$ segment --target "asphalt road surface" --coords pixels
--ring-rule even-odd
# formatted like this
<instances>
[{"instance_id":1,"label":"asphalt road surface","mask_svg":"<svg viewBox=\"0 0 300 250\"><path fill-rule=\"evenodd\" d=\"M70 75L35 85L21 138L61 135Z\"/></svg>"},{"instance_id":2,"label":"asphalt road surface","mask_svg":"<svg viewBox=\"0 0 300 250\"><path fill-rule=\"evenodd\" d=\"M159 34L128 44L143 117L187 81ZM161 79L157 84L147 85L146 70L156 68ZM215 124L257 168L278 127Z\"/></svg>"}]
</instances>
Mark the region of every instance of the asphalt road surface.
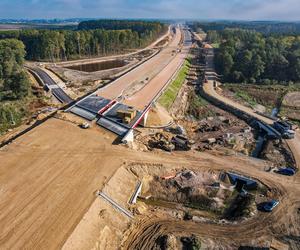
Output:
<instances>
[{"instance_id":1,"label":"asphalt road surface","mask_svg":"<svg viewBox=\"0 0 300 250\"><path fill-rule=\"evenodd\" d=\"M40 78L43 82L44 85L48 86L48 87L53 95L62 103L66 103L67 104L72 102L73 100L72 98L67 95L63 89L59 87L56 83L46 72L39 68L35 67L30 69L35 72Z\"/></svg>"}]
</instances>

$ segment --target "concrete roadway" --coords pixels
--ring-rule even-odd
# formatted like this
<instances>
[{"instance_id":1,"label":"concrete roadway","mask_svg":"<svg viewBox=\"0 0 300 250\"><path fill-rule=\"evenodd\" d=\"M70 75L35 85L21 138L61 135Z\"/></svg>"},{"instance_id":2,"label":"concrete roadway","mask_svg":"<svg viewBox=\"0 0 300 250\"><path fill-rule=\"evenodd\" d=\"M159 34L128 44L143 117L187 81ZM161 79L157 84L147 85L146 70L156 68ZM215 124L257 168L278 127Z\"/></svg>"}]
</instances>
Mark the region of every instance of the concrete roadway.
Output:
<instances>
[{"instance_id":1,"label":"concrete roadway","mask_svg":"<svg viewBox=\"0 0 300 250\"><path fill-rule=\"evenodd\" d=\"M123 91L131 87L133 84L147 81L146 78L150 79L157 75L161 71L168 65L171 60L175 58L173 51L177 49L182 37L181 30L177 27L175 36L170 44L158 54L140 66L124 75L105 87L100 89L96 92L98 95L108 99L114 99L121 95Z\"/></svg>"},{"instance_id":2,"label":"concrete roadway","mask_svg":"<svg viewBox=\"0 0 300 250\"><path fill-rule=\"evenodd\" d=\"M181 50L181 52L176 54L175 58L173 58L171 62L158 74L147 84L139 91L125 100L125 104L132 106L142 111L148 104L150 104L157 95L163 89L180 67L186 58L190 48L191 44L191 37L190 32L184 30L184 45Z\"/></svg>"}]
</instances>

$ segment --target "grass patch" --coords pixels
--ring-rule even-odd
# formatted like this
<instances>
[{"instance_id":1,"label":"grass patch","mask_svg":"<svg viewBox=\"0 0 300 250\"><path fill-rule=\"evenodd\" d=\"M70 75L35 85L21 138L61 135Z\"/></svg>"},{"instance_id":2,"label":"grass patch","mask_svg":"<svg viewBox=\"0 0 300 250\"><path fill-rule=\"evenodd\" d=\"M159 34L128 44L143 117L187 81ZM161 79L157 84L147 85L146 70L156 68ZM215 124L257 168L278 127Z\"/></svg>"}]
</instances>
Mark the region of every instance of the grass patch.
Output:
<instances>
[{"instance_id":1,"label":"grass patch","mask_svg":"<svg viewBox=\"0 0 300 250\"><path fill-rule=\"evenodd\" d=\"M176 78L169 86L167 89L159 99L158 101L161 105L167 109L169 109L175 100L178 93L183 84L188 72L189 67L190 63L186 59L185 61Z\"/></svg>"},{"instance_id":2,"label":"grass patch","mask_svg":"<svg viewBox=\"0 0 300 250\"><path fill-rule=\"evenodd\" d=\"M296 91L300 91L300 84L284 85L274 85L242 84L226 83L222 85L222 88L231 92L234 93L236 98L247 103L252 107L256 105L256 104L260 104L266 107L268 112L271 112L274 107L279 107L283 108L282 105L282 101L285 95L290 92Z\"/></svg>"},{"instance_id":3,"label":"grass patch","mask_svg":"<svg viewBox=\"0 0 300 250\"><path fill-rule=\"evenodd\" d=\"M15 128L19 126L27 119L31 117L34 112L47 105L48 97L42 96L43 97L38 97L32 94L29 95L29 96L20 100L6 101L0 101L0 136L6 132L10 129Z\"/></svg>"},{"instance_id":4,"label":"grass patch","mask_svg":"<svg viewBox=\"0 0 300 250\"><path fill-rule=\"evenodd\" d=\"M211 44L212 47L218 49L220 47L220 43L215 43Z\"/></svg>"},{"instance_id":5,"label":"grass patch","mask_svg":"<svg viewBox=\"0 0 300 250\"><path fill-rule=\"evenodd\" d=\"M189 105L188 108L187 113L197 119L201 119L216 115L213 109L208 108L209 103L204 99L200 96L195 93L196 92L192 92L189 94L188 101Z\"/></svg>"},{"instance_id":6,"label":"grass patch","mask_svg":"<svg viewBox=\"0 0 300 250\"><path fill-rule=\"evenodd\" d=\"M239 91L235 92L235 96L239 99L249 104L252 108L257 105L257 103L256 99L250 96L247 92L241 90L237 90Z\"/></svg>"},{"instance_id":7,"label":"grass patch","mask_svg":"<svg viewBox=\"0 0 300 250\"><path fill-rule=\"evenodd\" d=\"M17 102L6 102L4 103L0 102L0 134L4 133L6 131L11 128L17 127L17 126L21 125L21 124L23 117L27 115L26 107L24 107L25 103L21 101Z\"/></svg>"}]
</instances>

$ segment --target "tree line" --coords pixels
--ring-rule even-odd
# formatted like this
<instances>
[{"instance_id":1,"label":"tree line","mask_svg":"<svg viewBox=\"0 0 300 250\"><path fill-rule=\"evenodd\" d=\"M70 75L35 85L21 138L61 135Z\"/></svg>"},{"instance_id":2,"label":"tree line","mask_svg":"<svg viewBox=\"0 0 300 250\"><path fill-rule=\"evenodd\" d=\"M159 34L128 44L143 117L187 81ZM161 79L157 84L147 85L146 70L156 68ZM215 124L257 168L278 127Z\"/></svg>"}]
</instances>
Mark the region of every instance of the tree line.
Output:
<instances>
[{"instance_id":1,"label":"tree line","mask_svg":"<svg viewBox=\"0 0 300 250\"><path fill-rule=\"evenodd\" d=\"M104 20L92 20L84 21L80 22L78 26L78 30L89 30L94 29L115 30L131 30L138 33L140 37L141 36L145 35L146 33L153 32L160 32L164 25L162 23L158 22L136 21L113 20L106 20L102 19Z\"/></svg>"},{"instance_id":2,"label":"tree line","mask_svg":"<svg viewBox=\"0 0 300 250\"><path fill-rule=\"evenodd\" d=\"M274 34L281 35L295 35L300 34L300 22L285 22L265 21L219 21L215 22L194 22L189 25L194 29L201 29L206 32L213 30L218 31L222 31L226 29L244 29L256 31L268 35Z\"/></svg>"},{"instance_id":3,"label":"tree line","mask_svg":"<svg viewBox=\"0 0 300 250\"><path fill-rule=\"evenodd\" d=\"M23 42L26 49L26 60L44 60L57 61L112 54L120 53L125 50L141 48L147 45L153 41L167 29L165 25L157 23L143 22L134 23L125 21L118 21L121 23L115 26L114 30L110 30L114 28L115 21L100 21L101 25L96 26L100 28L92 29L87 27L97 27L93 24L84 22L79 24L79 30L37 30L33 29L29 30L11 31L4 31L0 32L0 39L14 38Z\"/></svg>"},{"instance_id":4,"label":"tree line","mask_svg":"<svg viewBox=\"0 0 300 250\"><path fill-rule=\"evenodd\" d=\"M274 84L279 83L286 84L300 81L300 36L266 36L260 33L253 31L238 29L225 29L224 31L212 32L208 35L208 39L212 42L216 43L220 43L219 49L216 50L215 63L218 72L223 75L224 81L235 82Z\"/></svg>"},{"instance_id":5,"label":"tree line","mask_svg":"<svg viewBox=\"0 0 300 250\"><path fill-rule=\"evenodd\" d=\"M25 50L24 45L22 42L15 39L5 39L0 41L0 132L4 131L8 128L16 125L20 123L24 111L24 107L16 108L15 103L18 102L26 97L30 94L30 83L26 73L25 72L23 66L25 54Z\"/></svg>"},{"instance_id":6,"label":"tree line","mask_svg":"<svg viewBox=\"0 0 300 250\"><path fill-rule=\"evenodd\" d=\"M25 48L23 43L15 39L5 39L0 41L0 101L9 99L10 100L19 99L24 97L28 95L30 87L29 81L23 67L24 60L25 54Z\"/></svg>"}]
</instances>

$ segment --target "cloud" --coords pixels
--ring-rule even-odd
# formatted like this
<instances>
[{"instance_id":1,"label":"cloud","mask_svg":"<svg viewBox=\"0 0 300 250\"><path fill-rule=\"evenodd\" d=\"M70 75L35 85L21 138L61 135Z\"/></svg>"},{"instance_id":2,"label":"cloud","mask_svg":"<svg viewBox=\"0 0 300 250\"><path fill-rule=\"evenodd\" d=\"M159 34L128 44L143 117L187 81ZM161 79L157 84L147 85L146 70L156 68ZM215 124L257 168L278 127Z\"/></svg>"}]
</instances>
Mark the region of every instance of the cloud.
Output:
<instances>
[{"instance_id":1,"label":"cloud","mask_svg":"<svg viewBox=\"0 0 300 250\"><path fill-rule=\"evenodd\" d=\"M231 8L231 13L238 19L245 19L258 20L256 19L265 20L299 20L300 18L299 14L300 6L300 0L263 0L241 1L237 0L235 4Z\"/></svg>"},{"instance_id":2,"label":"cloud","mask_svg":"<svg viewBox=\"0 0 300 250\"><path fill-rule=\"evenodd\" d=\"M298 11L300 10L300 0L0 0L0 18L59 18L82 17L98 17L127 18L197 18L206 19L210 18L217 19L250 19L254 20L258 19L287 20L295 20L300 19Z\"/></svg>"}]
</instances>

